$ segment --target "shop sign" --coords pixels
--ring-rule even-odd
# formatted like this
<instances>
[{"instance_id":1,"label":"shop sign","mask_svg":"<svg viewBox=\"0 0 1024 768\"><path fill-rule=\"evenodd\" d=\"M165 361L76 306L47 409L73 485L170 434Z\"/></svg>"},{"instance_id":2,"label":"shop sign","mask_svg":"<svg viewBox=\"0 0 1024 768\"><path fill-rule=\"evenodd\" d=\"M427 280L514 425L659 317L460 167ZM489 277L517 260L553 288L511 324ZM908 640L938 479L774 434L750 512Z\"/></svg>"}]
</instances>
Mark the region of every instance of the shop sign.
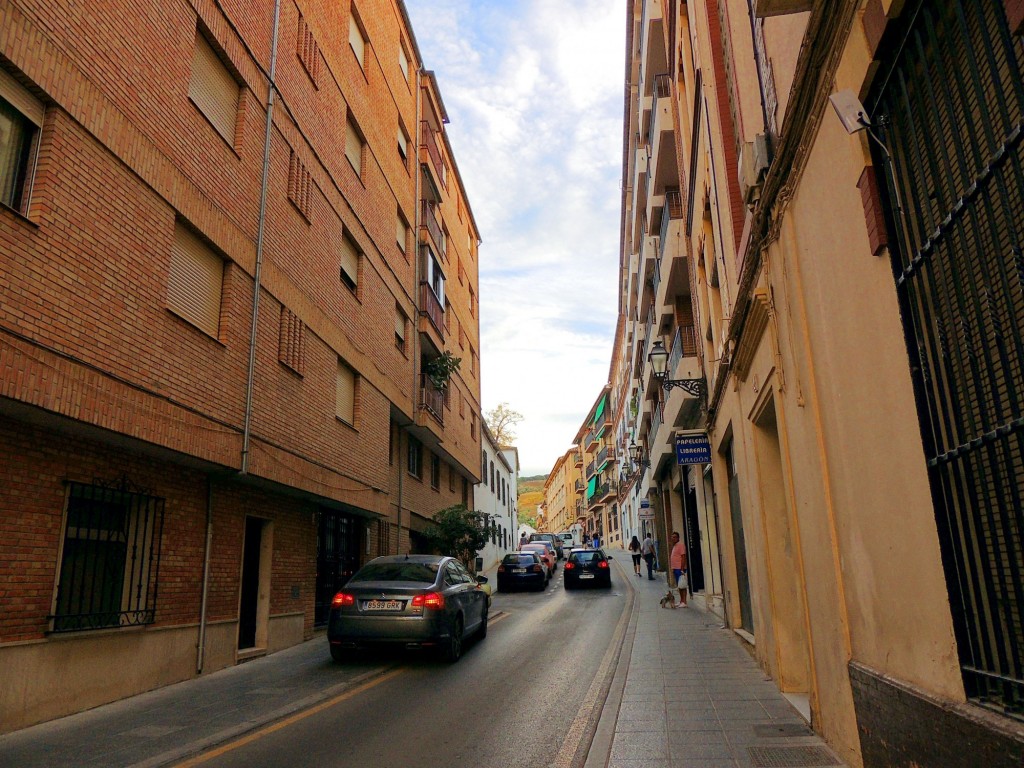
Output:
<instances>
[{"instance_id":1,"label":"shop sign","mask_svg":"<svg viewBox=\"0 0 1024 768\"><path fill-rule=\"evenodd\" d=\"M711 448L709 439L706 434L700 433L698 434L677 434L675 440L676 457L678 465L703 464L709 464L711 460Z\"/></svg>"}]
</instances>

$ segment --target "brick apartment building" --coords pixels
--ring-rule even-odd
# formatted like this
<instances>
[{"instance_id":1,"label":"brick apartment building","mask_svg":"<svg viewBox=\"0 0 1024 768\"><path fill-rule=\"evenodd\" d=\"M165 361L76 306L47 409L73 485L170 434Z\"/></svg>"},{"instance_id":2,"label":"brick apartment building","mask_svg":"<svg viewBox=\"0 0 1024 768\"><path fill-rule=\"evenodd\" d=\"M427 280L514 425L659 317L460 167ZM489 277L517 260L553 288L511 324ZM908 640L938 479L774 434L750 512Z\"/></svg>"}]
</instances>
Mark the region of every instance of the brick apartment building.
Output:
<instances>
[{"instance_id":1,"label":"brick apartment building","mask_svg":"<svg viewBox=\"0 0 1024 768\"><path fill-rule=\"evenodd\" d=\"M420 536L434 511L465 500L479 477L478 233L444 129L447 119L434 76L425 71L402 0L322 2L318 0L248 2L191 0L116 5L17 1L0 3L0 613L0 731L11 730L226 666L301 642L324 621L333 591L367 558L421 547ZM445 351L463 360L444 388L426 374Z\"/></svg>"}]
</instances>

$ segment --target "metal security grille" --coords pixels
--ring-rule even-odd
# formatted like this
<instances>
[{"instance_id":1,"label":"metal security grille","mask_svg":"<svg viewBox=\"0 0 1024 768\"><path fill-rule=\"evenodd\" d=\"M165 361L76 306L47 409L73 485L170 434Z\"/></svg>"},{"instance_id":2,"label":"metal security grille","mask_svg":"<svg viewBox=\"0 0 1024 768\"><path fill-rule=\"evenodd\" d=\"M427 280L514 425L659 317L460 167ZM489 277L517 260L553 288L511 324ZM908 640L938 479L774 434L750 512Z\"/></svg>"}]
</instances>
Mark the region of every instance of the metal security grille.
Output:
<instances>
[{"instance_id":1,"label":"metal security grille","mask_svg":"<svg viewBox=\"0 0 1024 768\"><path fill-rule=\"evenodd\" d=\"M877 157L886 170L893 265L902 313L967 696L1020 715L1024 710L1024 628L1020 611L1024 592L1024 460L1021 453L1024 428L1024 149L1023 42L1010 34L1002 2L988 0L914 1L904 9L867 107L892 157Z\"/></svg>"},{"instance_id":2,"label":"metal security grille","mask_svg":"<svg viewBox=\"0 0 1024 768\"><path fill-rule=\"evenodd\" d=\"M64 538L54 615L50 617L54 632L149 624L155 620L164 499L125 490L71 482L69 487Z\"/></svg>"},{"instance_id":3,"label":"metal security grille","mask_svg":"<svg viewBox=\"0 0 1024 768\"><path fill-rule=\"evenodd\" d=\"M315 593L314 622L315 626L324 626L328 621L331 601L335 593L345 584L358 567L359 559L360 530L353 517L333 510L321 509L319 513L317 548L317 571Z\"/></svg>"}]
</instances>

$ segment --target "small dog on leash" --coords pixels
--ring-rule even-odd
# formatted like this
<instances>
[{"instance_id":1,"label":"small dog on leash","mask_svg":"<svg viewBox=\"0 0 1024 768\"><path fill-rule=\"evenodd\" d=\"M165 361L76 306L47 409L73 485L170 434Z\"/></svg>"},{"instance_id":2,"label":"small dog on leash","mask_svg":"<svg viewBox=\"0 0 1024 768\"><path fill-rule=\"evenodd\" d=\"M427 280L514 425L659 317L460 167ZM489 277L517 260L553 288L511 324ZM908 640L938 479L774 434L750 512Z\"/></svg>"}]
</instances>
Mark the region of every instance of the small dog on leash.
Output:
<instances>
[{"instance_id":1,"label":"small dog on leash","mask_svg":"<svg viewBox=\"0 0 1024 768\"><path fill-rule=\"evenodd\" d=\"M676 608L676 599L675 594L671 589L666 594L660 601L660 606L663 608Z\"/></svg>"}]
</instances>

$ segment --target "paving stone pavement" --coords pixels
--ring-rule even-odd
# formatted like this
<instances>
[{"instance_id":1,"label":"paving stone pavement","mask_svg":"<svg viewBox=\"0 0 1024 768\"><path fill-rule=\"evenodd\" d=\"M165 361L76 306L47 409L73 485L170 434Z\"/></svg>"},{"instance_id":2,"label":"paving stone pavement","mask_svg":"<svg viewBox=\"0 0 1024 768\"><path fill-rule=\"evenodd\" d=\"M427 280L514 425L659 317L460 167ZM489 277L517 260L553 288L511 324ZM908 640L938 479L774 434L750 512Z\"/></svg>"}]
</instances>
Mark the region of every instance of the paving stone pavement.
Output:
<instances>
[{"instance_id":1,"label":"paving stone pavement","mask_svg":"<svg viewBox=\"0 0 1024 768\"><path fill-rule=\"evenodd\" d=\"M637 599L616 677L587 766L605 765L609 768L756 768L767 766L845 766L757 665L734 632L723 627L720 617L704 609L702 598L692 599L688 608L665 609L658 604L667 591L664 573L654 581L634 577L629 566L619 569L635 588ZM604 728L607 762L603 762L600 731ZM628 552L614 560L629 564Z\"/></svg>"}]
</instances>

